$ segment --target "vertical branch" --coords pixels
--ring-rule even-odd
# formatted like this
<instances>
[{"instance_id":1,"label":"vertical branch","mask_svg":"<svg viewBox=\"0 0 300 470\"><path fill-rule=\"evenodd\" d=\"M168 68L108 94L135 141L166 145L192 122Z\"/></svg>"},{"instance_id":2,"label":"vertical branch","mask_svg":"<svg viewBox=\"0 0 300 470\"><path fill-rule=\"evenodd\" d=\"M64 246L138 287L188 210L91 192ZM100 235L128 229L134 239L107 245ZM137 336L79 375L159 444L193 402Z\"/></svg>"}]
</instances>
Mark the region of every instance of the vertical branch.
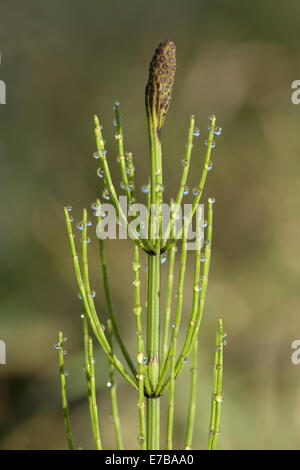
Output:
<instances>
[{"instance_id":1,"label":"vertical branch","mask_svg":"<svg viewBox=\"0 0 300 470\"><path fill-rule=\"evenodd\" d=\"M167 287L166 302L164 318L163 340L162 344L161 365L165 363L167 357L168 349L168 342L170 322L171 312L172 297L174 276L174 268L175 262L176 248L174 244L170 250L169 259L168 278ZM171 237L173 236L174 226L171 226ZM171 210L173 205L173 201L171 201Z\"/></svg>"},{"instance_id":2,"label":"vertical branch","mask_svg":"<svg viewBox=\"0 0 300 470\"><path fill-rule=\"evenodd\" d=\"M116 386L115 375L115 370L114 365L110 364L109 372L110 376L110 381L109 379L108 385L110 393L111 406L113 423L114 427L118 450L123 450L124 448L121 428L118 407L118 403ZM112 333L113 333L111 320L107 321L108 336L109 342L113 351L113 338Z\"/></svg>"},{"instance_id":3,"label":"vertical branch","mask_svg":"<svg viewBox=\"0 0 300 470\"><path fill-rule=\"evenodd\" d=\"M171 340L171 343L163 371L167 372L168 363L170 363L170 375L169 379L170 383L168 416L167 433L167 449L171 451L172 447L173 424L174 418L174 398L176 353L177 340L181 319L183 296L183 289L186 265L187 247L187 228L184 223L182 246L181 263L180 270L177 297L176 317ZM163 373L160 378L160 384L163 380ZM161 392L158 388L157 393Z\"/></svg>"},{"instance_id":4,"label":"vertical branch","mask_svg":"<svg viewBox=\"0 0 300 470\"><path fill-rule=\"evenodd\" d=\"M94 365L93 350L92 339L88 335L88 323L86 318L83 314L82 320L83 324L83 338L85 358L85 366L88 395L89 408L92 428L95 444L97 450L103 450L100 435L98 417L98 412L96 400L96 387L95 382Z\"/></svg>"},{"instance_id":5,"label":"vertical branch","mask_svg":"<svg viewBox=\"0 0 300 470\"><path fill-rule=\"evenodd\" d=\"M221 405L223 401L222 389L223 367L223 335L224 333L222 323L222 319L219 319L218 323L218 327L216 333L216 343L214 356L213 375L213 388L211 404L211 412L209 432L208 445L208 450L214 450L216 449L218 437L220 433L220 421Z\"/></svg>"},{"instance_id":6,"label":"vertical branch","mask_svg":"<svg viewBox=\"0 0 300 470\"><path fill-rule=\"evenodd\" d=\"M190 394L189 403L188 416L186 434L185 446L185 450L190 450L192 445L192 441L194 429L195 416L196 406L196 399L197 377L197 365L198 343L198 339L195 340L193 347L193 355L191 373L191 377Z\"/></svg>"},{"instance_id":7,"label":"vertical branch","mask_svg":"<svg viewBox=\"0 0 300 470\"><path fill-rule=\"evenodd\" d=\"M146 450L146 436L145 413L144 388L144 384L146 385L146 389L151 395L151 390L147 375L147 370L145 364L144 343L143 338L141 317L142 311L140 295L140 278L139 273L140 269L139 254L139 250L137 246L134 247L134 260L133 264L134 278L135 301L134 312L136 317L137 339L137 347L138 355L137 353L138 371L138 401L139 423L139 430L138 441L142 450Z\"/></svg>"},{"instance_id":8,"label":"vertical branch","mask_svg":"<svg viewBox=\"0 0 300 470\"><path fill-rule=\"evenodd\" d=\"M162 394L162 388L170 363L170 357L174 350L174 357L176 353L177 338L181 321L182 308L183 298L183 287L184 283L186 266L187 250L187 228L186 221L184 221L183 226L182 248L181 259L181 263L179 277L177 295L177 301L175 322L173 328L171 340L171 344L169 348L166 360L162 367L162 372L161 372L156 390L156 394ZM171 377L168 379L171 380Z\"/></svg>"},{"instance_id":9,"label":"vertical branch","mask_svg":"<svg viewBox=\"0 0 300 470\"><path fill-rule=\"evenodd\" d=\"M114 334L119 345L123 355L130 369L134 376L136 376L136 369L133 363L129 353L122 339L119 331L115 312L112 299L107 269L107 263L105 251L104 246L104 241L99 237L99 247L100 259L102 271L105 296L109 315L112 323ZM100 215L100 211L101 205L100 200L96 200L99 208L98 223L101 219Z\"/></svg>"},{"instance_id":10,"label":"vertical branch","mask_svg":"<svg viewBox=\"0 0 300 470\"><path fill-rule=\"evenodd\" d=\"M58 356L59 354L59 369L61 389L62 408L63 410L65 428L68 445L70 450L74 450L75 447L71 430L69 412L66 391L66 382L64 364L64 352L62 344L63 344L63 337L62 332L58 332L58 343L56 347L59 351Z\"/></svg>"}]
</instances>

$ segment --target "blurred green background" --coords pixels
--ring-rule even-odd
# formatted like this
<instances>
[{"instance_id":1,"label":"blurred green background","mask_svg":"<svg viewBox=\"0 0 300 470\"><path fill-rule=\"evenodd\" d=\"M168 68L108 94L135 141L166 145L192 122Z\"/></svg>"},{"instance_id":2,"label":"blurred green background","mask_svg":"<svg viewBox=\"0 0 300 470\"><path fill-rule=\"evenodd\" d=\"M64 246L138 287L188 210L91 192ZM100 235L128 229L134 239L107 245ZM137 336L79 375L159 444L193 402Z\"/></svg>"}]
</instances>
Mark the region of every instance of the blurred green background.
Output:
<instances>
[{"instance_id":1,"label":"blurred green background","mask_svg":"<svg viewBox=\"0 0 300 470\"><path fill-rule=\"evenodd\" d=\"M134 152L137 186L147 181L148 158L144 95L149 63L155 48L161 40L172 39L177 44L177 73L173 98L163 131L164 171L167 197L174 196L178 188L189 115L195 112L202 135L195 141L189 185L193 187L199 178L209 113L214 112L223 131L213 152L213 170L209 175L203 201L212 195L216 198L212 262L206 307L200 335L198 410L193 448L205 448L208 430L214 334L217 317L222 314L229 341L225 351L224 404L222 412L222 433L219 449L300 449L300 368L291 363L291 341L300 338L299 302L300 160L300 106L291 104L291 83L300 77L299 25L300 5L297 1L257 1L151 0L80 1L12 0L0 4L0 47L2 54L0 77L7 85L7 104L0 107L1 198L0 337L7 345L7 365L0 365L0 449L47 449L66 448L57 374L57 353L53 348L59 328L68 337L66 362L72 422L76 443L86 448L93 448L84 381L80 315L82 310L77 291L64 223L63 204L72 204L75 222L81 220L81 209L89 206L101 193L101 181L96 177L97 162L91 157L95 149L92 116L98 112L102 121L115 183L119 179L113 125L113 101L121 101L126 149ZM132 243L125 241L108 241L107 252L112 288L121 331L131 352L135 354L132 275ZM97 368L98 397L104 446L111 449L115 446L106 384L108 373L106 360L97 347ZM137 415L136 398L122 378L118 378L121 417L126 448L137 448ZM187 382L190 370L188 365L179 380L176 394L175 447L182 448L185 430ZM96 292L96 305L103 321L108 317L103 294L95 231L91 230L90 260L92 285ZM192 284L192 256L190 252L185 288L184 320L190 311Z\"/></svg>"}]
</instances>

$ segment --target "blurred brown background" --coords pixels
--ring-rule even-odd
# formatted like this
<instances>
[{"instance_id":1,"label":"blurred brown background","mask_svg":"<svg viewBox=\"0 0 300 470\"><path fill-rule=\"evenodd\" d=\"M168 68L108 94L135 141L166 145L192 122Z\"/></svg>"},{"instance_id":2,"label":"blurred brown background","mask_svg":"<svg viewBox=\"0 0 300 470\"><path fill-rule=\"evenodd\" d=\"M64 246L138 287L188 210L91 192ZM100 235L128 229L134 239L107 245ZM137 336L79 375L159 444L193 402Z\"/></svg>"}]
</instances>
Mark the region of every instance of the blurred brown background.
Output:
<instances>
[{"instance_id":1,"label":"blurred brown background","mask_svg":"<svg viewBox=\"0 0 300 470\"><path fill-rule=\"evenodd\" d=\"M0 4L0 47L2 54L0 77L7 85L7 104L0 106L1 204L0 337L7 344L7 365L0 365L0 449L45 449L66 448L60 402L56 352L53 347L59 328L68 337L66 362L72 423L76 443L86 448L93 448L84 380L80 316L82 312L66 236L62 207L68 203L72 205L75 222L81 220L80 210L101 195L101 184L96 175L97 164L91 156L95 149L92 115L99 112L104 129L114 180L118 184L112 108L115 98L121 101L126 149L134 152L137 187L147 182L148 158L144 95L148 66L155 48L160 41L169 38L177 44L177 71L174 95L163 133L166 196L175 196L179 182L189 114L196 113L201 135L195 142L189 186L193 187L198 180L207 130L207 115L213 111L224 131L213 151L213 169L209 176L203 201L210 195L216 196L213 253L208 295L200 337L198 409L194 448L205 448L208 429L214 333L217 316L222 315L229 340L225 351L224 404L222 412L222 434L219 447L225 449L300 448L300 367L291 364L291 341L300 338L299 302L300 158L300 107L291 103L291 82L300 78L299 28L300 3L296 1L181 1L99 0L11 1ZM132 243L124 241L108 241L107 252L113 294L121 330L131 351L135 355L135 333L131 261ZM137 417L136 398L123 380L118 378L120 409L126 448L137 448ZM108 364L97 347L97 384L104 447L111 448L115 446L106 387ZM186 382L190 374L188 365L179 380L176 394L175 447L182 448L186 421ZM95 232L91 230L92 243L89 249L92 284L97 293L96 304L102 319L107 317L103 293ZM185 320L189 312L192 287L192 257L192 253L186 279Z\"/></svg>"}]
</instances>

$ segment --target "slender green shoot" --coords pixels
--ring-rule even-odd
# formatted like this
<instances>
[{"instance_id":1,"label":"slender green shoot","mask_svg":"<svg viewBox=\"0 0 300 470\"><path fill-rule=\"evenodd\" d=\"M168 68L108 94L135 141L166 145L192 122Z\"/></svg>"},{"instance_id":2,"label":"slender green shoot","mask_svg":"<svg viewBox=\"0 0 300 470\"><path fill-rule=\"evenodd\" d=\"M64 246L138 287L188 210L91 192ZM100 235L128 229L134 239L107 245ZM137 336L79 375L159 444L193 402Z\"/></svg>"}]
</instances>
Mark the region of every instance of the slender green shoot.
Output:
<instances>
[{"instance_id":1,"label":"slender green shoot","mask_svg":"<svg viewBox=\"0 0 300 470\"><path fill-rule=\"evenodd\" d=\"M224 333L222 323L222 319L219 319L218 323L218 327L216 333L216 341L214 357L213 382L213 388L211 404L211 412L209 432L208 443L207 450L216 450L218 438L220 434L220 421L221 405L223 401L222 387L223 369L223 351Z\"/></svg>"},{"instance_id":2,"label":"slender green shoot","mask_svg":"<svg viewBox=\"0 0 300 470\"><path fill-rule=\"evenodd\" d=\"M93 347L92 340L88 334L88 324L86 316L82 314L83 334L84 351L85 359L85 367L88 395L89 408L93 434L95 445L97 450L103 450L102 446L99 427L98 414L98 410L96 400L96 394L95 375L94 368Z\"/></svg>"},{"instance_id":3,"label":"slender green shoot","mask_svg":"<svg viewBox=\"0 0 300 470\"><path fill-rule=\"evenodd\" d=\"M58 349L59 365L59 370L61 389L62 408L63 410L65 428L66 434L69 450L74 450L75 447L71 430L69 411L66 392L66 372L64 366L64 355L65 353L63 347L63 336L62 332L58 332L58 342L56 348Z\"/></svg>"},{"instance_id":4,"label":"slender green shoot","mask_svg":"<svg viewBox=\"0 0 300 470\"><path fill-rule=\"evenodd\" d=\"M123 355L130 369L134 376L136 376L137 372L129 353L121 337L118 326L115 312L113 304L110 286L108 276L107 262L106 257L104 245L104 241L99 237L99 245L100 261L102 270L104 290L108 311L111 320L114 333L116 339L119 345ZM101 211L101 204L98 198L97 203L99 210L98 221L99 223L101 219L100 215Z\"/></svg>"},{"instance_id":5,"label":"slender green shoot","mask_svg":"<svg viewBox=\"0 0 300 470\"><path fill-rule=\"evenodd\" d=\"M186 433L185 446L185 450L191 450L193 436L195 419L196 403L197 381L197 371L198 341L198 337L193 346L191 376L190 395L189 400L188 415Z\"/></svg>"},{"instance_id":6,"label":"slender green shoot","mask_svg":"<svg viewBox=\"0 0 300 470\"><path fill-rule=\"evenodd\" d=\"M116 385L115 374L115 369L112 363L110 363L109 374L109 382L107 383L109 390L111 403L112 417L118 450L123 450L124 448L121 427L118 406L118 402ZM113 332L112 323L110 319L107 322L108 337L109 341L112 351L113 351Z\"/></svg>"}]
</instances>

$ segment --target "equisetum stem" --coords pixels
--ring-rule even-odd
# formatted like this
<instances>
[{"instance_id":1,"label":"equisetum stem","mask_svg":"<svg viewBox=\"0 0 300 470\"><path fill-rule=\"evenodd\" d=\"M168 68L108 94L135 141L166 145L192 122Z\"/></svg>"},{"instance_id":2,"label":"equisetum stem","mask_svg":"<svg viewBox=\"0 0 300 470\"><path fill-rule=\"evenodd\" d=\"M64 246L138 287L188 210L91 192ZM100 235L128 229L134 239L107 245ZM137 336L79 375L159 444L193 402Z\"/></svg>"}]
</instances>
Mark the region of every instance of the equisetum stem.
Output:
<instances>
[{"instance_id":1,"label":"equisetum stem","mask_svg":"<svg viewBox=\"0 0 300 470\"><path fill-rule=\"evenodd\" d=\"M148 254L147 293L147 354L148 364L147 368L149 381L153 397L147 397L147 449L152 450L159 450L160 440L159 434L160 430L160 398L154 395L158 380L159 374L160 321L160 281L161 261L160 254L161 220L162 192L162 176L161 145L157 129L157 119L154 100L151 104L152 109L148 116L149 143L150 153L150 196L151 212L149 228L150 240L150 245L155 254L154 256Z\"/></svg>"},{"instance_id":2,"label":"equisetum stem","mask_svg":"<svg viewBox=\"0 0 300 470\"><path fill-rule=\"evenodd\" d=\"M137 353L138 371L138 398L139 426L139 430L138 441L142 450L146 450L146 435L145 412L144 385L146 381L146 390L151 393L151 389L148 380L147 371L145 365L145 356L141 317L142 311L140 295L140 278L139 273L140 269L139 256L139 249L136 245L134 248L134 261L133 263L134 279L135 301L134 312L136 318L137 336L137 347L138 355Z\"/></svg>"},{"instance_id":3,"label":"equisetum stem","mask_svg":"<svg viewBox=\"0 0 300 470\"><path fill-rule=\"evenodd\" d=\"M194 198L192 206L186 220L188 226L193 217L201 198L205 183L208 171L209 171L209 165L212 147L216 120L215 116L211 116L211 124L208 137L207 145L207 149L205 155L204 163L201 175L199 184L197 188L197 194ZM168 250L182 235L182 228L175 234L174 238L169 240L165 246L164 251Z\"/></svg>"},{"instance_id":4,"label":"equisetum stem","mask_svg":"<svg viewBox=\"0 0 300 470\"><path fill-rule=\"evenodd\" d=\"M176 346L175 341L173 341L169 358L170 358L170 375L169 398L168 408L167 427L167 431L166 450L172 450L173 446L173 433L174 411L174 405L175 383L175 360Z\"/></svg>"},{"instance_id":5,"label":"equisetum stem","mask_svg":"<svg viewBox=\"0 0 300 470\"><path fill-rule=\"evenodd\" d=\"M96 392L95 377L94 368L93 347L92 340L88 334L88 324L87 319L84 315L82 319L83 325L83 336L85 359L85 366L88 395L89 408L92 427L95 444L97 450L103 450L100 435L98 417L98 412L96 400Z\"/></svg>"},{"instance_id":6,"label":"equisetum stem","mask_svg":"<svg viewBox=\"0 0 300 470\"><path fill-rule=\"evenodd\" d=\"M176 217L178 213L178 210L181 204L186 184L189 171L191 156L193 145L193 135L195 123L195 117L193 114L190 119L186 149L185 156L183 162L183 167L180 185L176 199L174 207L174 212L171 206L172 217L168 224L166 231L163 235L162 246L162 250L163 252L170 232L170 239L172 240L174 237L174 226L176 222Z\"/></svg>"},{"instance_id":7,"label":"equisetum stem","mask_svg":"<svg viewBox=\"0 0 300 470\"><path fill-rule=\"evenodd\" d=\"M163 341L162 343L161 366L165 363L168 351L168 340L170 324L171 310L172 297L174 277L174 267L175 263L176 247L172 246L169 252L169 259L168 278L165 310L164 319Z\"/></svg>"},{"instance_id":8,"label":"equisetum stem","mask_svg":"<svg viewBox=\"0 0 300 470\"><path fill-rule=\"evenodd\" d=\"M130 369L134 376L136 376L137 372L127 349L122 339L118 328L116 316L113 304L109 282L107 268L107 264L105 251L104 246L104 241L99 238L99 247L100 259L102 270L104 290L105 294L108 311L111 320L114 333L116 339L119 345L123 355ZM100 200L97 200L97 203L100 209L101 205ZM102 218L99 216L98 221Z\"/></svg>"},{"instance_id":9,"label":"equisetum stem","mask_svg":"<svg viewBox=\"0 0 300 470\"><path fill-rule=\"evenodd\" d=\"M58 352L59 362L59 370L61 389L62 408L63 410L65 428L66 434L69 450L74 450L75 448L72 434L71 429L69 413L67 398L66 391L66 379L64 365L64 359L63 340L63 336L62 332L58 332L58 341L57 346L59 353Z\"/></svg>"},{"instance_id":10,"label":"equisetum stem","mask_svg":"<svg viewBox=\"0 0 300 470\"><path fill-rule=\"evenodd\" d=\"M220 421L221 405L223 401L222 389L223 367L223 343L224 333L222 323L222 319L219 319L218 323L218 327L216 333L216 343L214 356L213 375L213 388L211 406L211 412L209 432L208 445L208 450L214 450L216 449L218 437L220 433Z\"/></svg>"},{"instance_id":11,"label":"equisetum stem","mask_svg":"<svg viewBox=\"0 0 300 470\"><path fill-rule=\"evenodd\" d=\"M198 344L198 340L196 337L193 347L192 365L191 372L191 379L190 394L189 403L188 416L186 433L185 446L185 450L190 450L192 445L192 440L193 436L195 419L196 403L196 399L197 377L197 366Z\"/></svg>"},{"instance_id":12,"label":"equisetum stem","mask_svg":"<svg viewBox=\"0 0 300 470\"><path fill-rule=\"evenodd\" d=\"M75 245L73 233L68 211L66 207L64 209L69 240L76 278L83 303L85 312L89 320L92 329L98 341L108 358L128 383L132 385L137 391L138 389L137 384L128 373L127 373L119 359L112 352L110 346L104 333L102 325L101 325L94 307L94 302L89 303L86 293L85 286L82 277L77 253Z\"/></svg>"},{"instance_id":13,"label":"equisetum stem","mask_svg":"<svg viewBox=\"0 0 300 470\"><path fill-rule=\"evenodd\" d=\"M176 315L171 338L171 342L165 362L162 367L162 371L160 375L156 390L155 392L157 395L162 393L162 386L164 382L170 363L170 358L172 354L175 358L176 352L177 338L179 330L181 319L182 310L183 294L183 289L185 274L186 265L187 249L187 228L184 221L184 226L182 244L181 262L180 269L178 285L177 296L177 300ZM172 379L169 377L169 381Z\"/></svg>"},{"instance_id":14,"label":"equisetum stem","mask_svg":"<svg viewBox=\"0 0 300 470\"><path fill-rule=\"evenodd\" d=\"M111 406L111 411L116 439L117 445L118 450L124 450L122 435L121 427L118 408L118 404L116 384L115 377L115 368L112 363L110 363L109 372L109 376L110 378L108 383L110 396ZM112 350L113 352L113 331L111 319L107 320L108 338Z\"/></svg>"},{"instance_id":15,"label":"equisetum stem","mask_svg":"<svg viewBox=\"0 0 300 470\"><path fill-rule=\"evenodd\" d=\"M160 400L159 398L154 398L148 397L147 400L147 450L158 450L160 447Z\"/></svg>"}]
</instances>

